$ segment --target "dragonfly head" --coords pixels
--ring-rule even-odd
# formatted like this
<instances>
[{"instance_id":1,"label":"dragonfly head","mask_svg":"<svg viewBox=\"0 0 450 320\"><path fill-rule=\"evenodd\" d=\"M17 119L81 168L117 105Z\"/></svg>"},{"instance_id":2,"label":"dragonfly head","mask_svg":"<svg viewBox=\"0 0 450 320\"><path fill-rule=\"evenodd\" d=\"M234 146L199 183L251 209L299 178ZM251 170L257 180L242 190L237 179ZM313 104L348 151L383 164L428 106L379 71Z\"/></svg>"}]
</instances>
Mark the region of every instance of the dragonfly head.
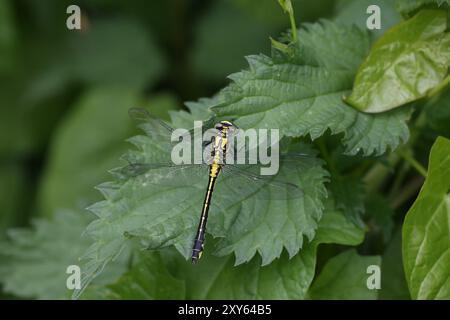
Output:
<instances>
[{"instance_id":1,"label":"dragonfly head","mask_svg":"<svg viewBox=\"0 0 450 320\"><path fill-rule=\"evenodd\" d=\"M229 121L221 121L215 125L215 128L220 131L231 132L232 132L238 128L235 125Z\"/></svg>"}]
</instances>

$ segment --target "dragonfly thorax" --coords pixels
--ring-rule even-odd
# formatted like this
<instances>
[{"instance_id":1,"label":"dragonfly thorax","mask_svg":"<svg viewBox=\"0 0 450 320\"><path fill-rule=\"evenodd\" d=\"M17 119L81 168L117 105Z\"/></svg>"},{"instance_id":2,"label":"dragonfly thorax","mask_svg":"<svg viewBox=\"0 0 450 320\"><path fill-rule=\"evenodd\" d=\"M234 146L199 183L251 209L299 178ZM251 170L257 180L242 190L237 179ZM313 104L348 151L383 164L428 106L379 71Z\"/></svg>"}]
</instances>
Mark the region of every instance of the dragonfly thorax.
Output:
<instances>
[{"instance_id":1,"label":"dragonfly thorax","mask_svg":"<svg viewBox=\"0 0 450 320\"><path fill-rule=\"evenodd\" d=\"M212 158L210 164L221 165L225 163L224 158L230 141L233 133L236 128L231 122L227 121L221 121L215 125L215 129L218 130L216 134L213 139L213 143L211 153Z\"/></svg>"}]
</instances>

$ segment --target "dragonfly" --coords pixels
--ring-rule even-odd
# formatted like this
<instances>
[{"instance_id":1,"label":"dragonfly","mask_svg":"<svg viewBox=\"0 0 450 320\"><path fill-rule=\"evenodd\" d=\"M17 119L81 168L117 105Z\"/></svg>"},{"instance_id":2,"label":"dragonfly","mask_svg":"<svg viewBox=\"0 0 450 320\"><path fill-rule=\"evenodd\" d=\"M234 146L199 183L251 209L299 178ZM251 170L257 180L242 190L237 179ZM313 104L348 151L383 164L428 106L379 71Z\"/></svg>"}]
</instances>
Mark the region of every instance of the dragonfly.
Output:
<instances>
[{"instance_id":1,"label":"dragonfly","mask_svg":"<svg viewBox=\"0 0 450 320\"><path fill-rule=\"evenodd\" d=\"M181 184L183 179L189 184L195 176L208 174L208 181L196 233L192 245L191 263L196 264L201 257L204 249L208 216L210 210L213 193L218 190L229 195L229 199L244 199L254 196L263 201L272 200L282 200L303 198L303 191L299 184L279 175L265 176L259 174L262 164L226 164L227 156L231 154L236 155L239 151L231 143L233 137L240 129L230 121L222 120L215 123L217 119L212 118L204 122L204 127L211 127L214 122L215 133L209 141L203 142L202 146L209 157L203 160L201 164L176 164L167 160L159 162L148 163L138 159L129 162L127 166L120 168L120 175L126 178L143 176L151 182L152 173L159 173L154 175L159 177L155 183L162 183L167 180L174 184ZM171 138L174 130L169 124L151 115L147 110L139 108L130 108L129 113L130 117L138 123L140 128L149 136L154 138L158 142L158 147L168 151L173 147L174 143ZM297 164L299 158L311 157L309 154L299 153L281 154L280 161L284 166ZM195 131L191 130L179 140L192 137Z\"/></svg>"}]
</instances>

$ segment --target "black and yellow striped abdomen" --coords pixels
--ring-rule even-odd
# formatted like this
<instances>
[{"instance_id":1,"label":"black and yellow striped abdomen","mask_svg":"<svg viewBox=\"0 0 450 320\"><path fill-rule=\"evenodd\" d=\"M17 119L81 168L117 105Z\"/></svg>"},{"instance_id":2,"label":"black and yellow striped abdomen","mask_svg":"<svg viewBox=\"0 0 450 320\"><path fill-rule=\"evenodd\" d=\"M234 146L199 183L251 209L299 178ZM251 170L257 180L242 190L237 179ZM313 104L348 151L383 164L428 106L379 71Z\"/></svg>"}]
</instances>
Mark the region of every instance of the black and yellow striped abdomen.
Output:
<instances>
[{"instance_id":1,"label":"black and yellow striped abdomen","mask_svg":"<svg viewBox=\"0 0 450 320\"><path fill-rule=\"evenodd\" d=\"M225 160L223 158L226 153L228 141L228 133L229 129L232 124L226 121L222 121L217 128L219 131L218 135L213 139L212 160L209 172L209 180L203 205L202 212L194 242L192 252L192 263L196 263L201 257L204 245L206 230L207 219L212 196L217 179Z\"/></svg>"},{"instance_id":2,"label":"black and yellow striped abdomen","mask_svg":"<svg viewBox=\"0 0 450 320\"><path fill-rule=\"evenodd\" d=\"M206 226L210 204L215 184L217 180L217 177L221 169L221 166L217 164L213 164L210 169L209 180L204 201L201 215L196 235L192 252L192 262L196 263L199 258L200 260L202 253L205 239L206 231Z\"/></svg>"}]
</instances>

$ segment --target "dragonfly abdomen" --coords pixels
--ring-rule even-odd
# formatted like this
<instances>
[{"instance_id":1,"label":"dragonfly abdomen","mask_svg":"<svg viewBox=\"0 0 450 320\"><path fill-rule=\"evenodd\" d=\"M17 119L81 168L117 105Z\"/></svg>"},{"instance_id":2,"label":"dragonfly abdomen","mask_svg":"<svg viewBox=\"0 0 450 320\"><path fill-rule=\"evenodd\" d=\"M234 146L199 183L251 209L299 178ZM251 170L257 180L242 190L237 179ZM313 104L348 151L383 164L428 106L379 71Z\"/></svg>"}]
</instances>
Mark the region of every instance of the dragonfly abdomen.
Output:
<instances>
[{"instance_id":1,"label":"dragonfly abdomen","mask_svg":"<svg viewBox=\"0 0 450 320\"><path fill-rule=\"evenodd\" d=\"M203 205L202 214L199 223L192 251L192 258L191 256L192 263L196 263L201 257L204 246L205 237L206 233L206 227L208 215L212 194L214 190L214 186L218 175L221 169L220 165L214 164L210 167L209 181Z\"/></svg>"}]
</instances>

